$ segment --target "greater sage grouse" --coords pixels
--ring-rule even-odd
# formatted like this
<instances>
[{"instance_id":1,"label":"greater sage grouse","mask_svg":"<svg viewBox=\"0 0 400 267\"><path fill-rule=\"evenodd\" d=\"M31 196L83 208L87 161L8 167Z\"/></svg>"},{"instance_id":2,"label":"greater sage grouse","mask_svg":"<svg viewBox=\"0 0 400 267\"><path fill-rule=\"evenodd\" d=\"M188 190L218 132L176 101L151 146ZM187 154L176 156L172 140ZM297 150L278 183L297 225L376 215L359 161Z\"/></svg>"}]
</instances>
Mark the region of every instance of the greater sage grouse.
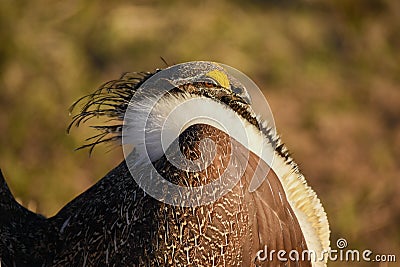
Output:
<instances>
[{"instance_id":1,"label":"greater sage grouse","mask_svg":"<svg viewBox=\"0 0 400 267\"><path fill-rule=\"evenodd\" d=\"M263 98L254 93L253 83L225 65L199 61L176 65L149 73L126 73L121 78L106 83L93 93L81 99L71 109L78 110L71 125L77 125L94 117L104 117L112 120L104 125L93 126L100 131L83 146L92 149L97 144L110 141L120 142L124 146L125 160L89 189L70 202L53 217L49 218L30 212L15 201L2 175L0 175L0 259L3 267L20 266L326 266L326 258L320 259L329 249L329 228L326 215L315 193L309 186L272 126L272 118L258 113L255 103Z\"/></svg>"}]
</instances>

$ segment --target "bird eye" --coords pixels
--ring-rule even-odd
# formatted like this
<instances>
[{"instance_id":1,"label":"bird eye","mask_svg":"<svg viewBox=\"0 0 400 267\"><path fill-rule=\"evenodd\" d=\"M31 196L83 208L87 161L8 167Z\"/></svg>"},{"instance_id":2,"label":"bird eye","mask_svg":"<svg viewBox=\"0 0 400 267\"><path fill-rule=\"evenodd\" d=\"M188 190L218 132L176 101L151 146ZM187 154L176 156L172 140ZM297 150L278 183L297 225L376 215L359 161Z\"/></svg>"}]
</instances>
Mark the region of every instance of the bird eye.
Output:
<instances>
[{"instance_id":1,"label":"bird eye","mask_svg":"<svg viewBox=\"0 0 400 267\"><path fill-rule=\"evenodd\" d=\"M206 82L204 83L205 87L210 88L216 86L212 83L210 82Z\"/></svg>"}]
</instances>

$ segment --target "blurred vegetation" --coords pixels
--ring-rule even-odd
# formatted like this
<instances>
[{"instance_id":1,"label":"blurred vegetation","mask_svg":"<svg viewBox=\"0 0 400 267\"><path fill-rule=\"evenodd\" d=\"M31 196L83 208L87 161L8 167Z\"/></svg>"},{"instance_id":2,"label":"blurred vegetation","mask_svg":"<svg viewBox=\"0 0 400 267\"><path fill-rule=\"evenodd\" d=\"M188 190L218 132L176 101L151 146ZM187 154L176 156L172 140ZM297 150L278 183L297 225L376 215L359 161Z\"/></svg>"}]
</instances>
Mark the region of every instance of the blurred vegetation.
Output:
<instances>
[{"instance_id":1,"label":"blurred vegetation","mask_svg":"<svg viewBox=\"0 0 400 267\"><path fill-rule=\"evenodd\" d=\"M62 206L89 187L122 160L121 150L101 145L90 158L87 151L73 151L93 132L87 127L82 127L67 135L65 130L70 120L68 109L74 100L92 91L105 81L115 78L125 71L148 71L165 66L160 55L170 64L196 60L207 60L221 62L237 68L250 76L264 91L274 113L278 129L312 186L318 193L327 211L331 226L333 249L337 238L344 237L349 241L349 248L370 249L377 253L395 253L400 261L400 69L400 2L387 0L325 1L320 0L300 1L179 1L0 1L0 165L13 192L22 203L48 216L54 215ZM374 266L363 262L355 264L336 262L329 266Z\"/></svg>"}]
</instances>

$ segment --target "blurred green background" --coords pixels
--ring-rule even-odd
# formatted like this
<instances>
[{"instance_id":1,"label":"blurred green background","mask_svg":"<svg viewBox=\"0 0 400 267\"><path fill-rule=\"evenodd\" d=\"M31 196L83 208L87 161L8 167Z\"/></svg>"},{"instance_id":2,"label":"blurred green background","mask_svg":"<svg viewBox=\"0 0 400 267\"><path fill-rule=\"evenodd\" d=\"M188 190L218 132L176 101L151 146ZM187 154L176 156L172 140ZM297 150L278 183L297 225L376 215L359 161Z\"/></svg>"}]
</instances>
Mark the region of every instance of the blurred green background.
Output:
<instances>
[{"instance_id":1,"label":"blurred green background","mask_svg":"<svg viewBox=\"0 0 400 267\"><path fill-rule=\"evenodd\" d=\"M387 0L325 1L321 0L299 1L208 1L20 1L0 1L0 165L15 196L26 206L47 216L53 215L66 203L89 187L120 162L123 158L119 148L99 146L89 158L87 151L74 151L93 131L86 126L76 129L68 136L65 130L71 119L67 109L76 99L92 91L104 82L118 77L125 71L149 71L165 66L160 57L172 64L195 60L209 60L228 64L247 74L262 88L275 116L277 127L309 182L317 192L327 212L332 232L332 248L339 237L346 238L351 249L370 249L376 253L395 253L400 262L400 55L400 2ZM334 262L329 266L388 266L384 264Z\"/></svg>"}]
</instances>

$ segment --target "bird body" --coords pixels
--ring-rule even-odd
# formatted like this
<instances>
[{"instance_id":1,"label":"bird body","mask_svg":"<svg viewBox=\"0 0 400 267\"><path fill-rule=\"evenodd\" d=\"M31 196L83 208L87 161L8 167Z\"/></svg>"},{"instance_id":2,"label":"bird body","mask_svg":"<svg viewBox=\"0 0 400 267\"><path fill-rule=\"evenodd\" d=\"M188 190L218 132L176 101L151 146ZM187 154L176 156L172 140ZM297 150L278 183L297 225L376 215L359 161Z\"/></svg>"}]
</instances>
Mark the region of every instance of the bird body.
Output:
<instances>
[{"instance_id":1,"label":"bird body","mask_svg":"<svg viewBox=\"0 0 400 267\"><path fill-rule=\"evenodd\" d=\"M259 256L263 249L303 252L309 250L321 253L329 249L329 228L326 215L318 198L310 187L269 123L261 119L253 110L247 88L221 65L210 62L189 62L151 73L127 74L116 80L106 83L94 93L78 102L87 101L72 122L77 125L91 117L104 116L116 120L115 124L95 126L101 133L92 142L83 146L92 148L99 143L118 140L133 149L125 150L125 160L98 182L69 203L53 217L47 219L29 212L15 203L5 183L0 184L0 212L10 214L9 220L0 220L0 255L3 266L234 266L325 266L327 262L305 259L281 261L276 258L266 260ZM41 248L35 255L28 248L20 249L28 238L14 239L11 235L20 231L29 221L35 222L34 226L24 229L29 232L39 228L42 233L31 246Z\"/></svg>"}]
</instances>

